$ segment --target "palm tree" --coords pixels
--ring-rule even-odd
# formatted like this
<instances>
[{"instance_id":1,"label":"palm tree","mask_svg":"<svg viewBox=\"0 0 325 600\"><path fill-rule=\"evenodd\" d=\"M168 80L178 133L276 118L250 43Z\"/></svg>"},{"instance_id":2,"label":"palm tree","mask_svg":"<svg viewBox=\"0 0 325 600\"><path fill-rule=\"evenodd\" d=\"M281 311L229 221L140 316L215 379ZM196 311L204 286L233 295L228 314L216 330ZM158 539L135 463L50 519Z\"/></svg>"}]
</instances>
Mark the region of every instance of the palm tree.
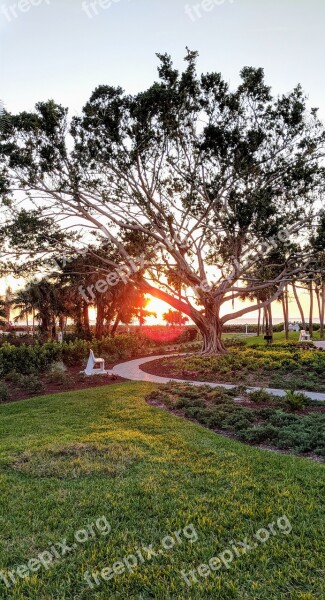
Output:
<instances>
[{"instance_id":1,"label":"palm tree","mask_svg":"<svg viewBox=\"0 0 325 600\"><path fill-rule=\"evenodd\" d=\"M54 303L53 292L53 285L46 278L38 282L33 282L27 285L24 289L17 292L12 302L14 309L18 309L20 311L15 319L17 321L24 318L28 318L28 314L33 314L33 320L36 319L39 323L39 329L44 338L47 338L51 336L51 327L55 318L53 308Z\"/></svg>"},{"instance_id":2,"label":"palm tree","mask_svg":"<svg viewBox=\"0 0 325 600\"><path fill-rule=\"evenodd\" d=\"M26 320L27 332L29 328L29 318L28 320L29 315L34 314L34 308L32 300L32 295L29 286L25 288L17 291L14 297L11 302L13 306L14 310L18 310L19 311L14 320L16 322L21 320L25 318Z\"/></svg>"}]
</instances>

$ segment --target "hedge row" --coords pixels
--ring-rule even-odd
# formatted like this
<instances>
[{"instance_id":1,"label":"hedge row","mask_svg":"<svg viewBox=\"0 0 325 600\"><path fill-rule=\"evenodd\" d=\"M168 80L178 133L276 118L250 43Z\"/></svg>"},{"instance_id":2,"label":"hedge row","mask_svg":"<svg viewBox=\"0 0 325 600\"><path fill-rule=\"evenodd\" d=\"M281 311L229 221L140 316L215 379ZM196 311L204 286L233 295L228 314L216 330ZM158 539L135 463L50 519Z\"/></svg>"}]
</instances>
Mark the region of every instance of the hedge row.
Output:
<instances>
[{"instance_id":1,"label":"hedge row","mask_svg":"<svg viewBox=\"0 0 325 600\"><path fill-rule=\"evenodd\" d=\"M62 360L67 365L72 366L83 365L89 354L90 347L94 351L95 355L100 356L112 361L115 360L132 358L146 354L149 350L157 345L157 341L148 339L140 334L135 335L129 334L124 334L111 338L107 337L100 340L76 340L72 342L66 342L60 343L52 341L43 344L37 343L30 345L23 344L16 346L9 343L4 343L0 348L0 377L14 371L19 373L26 374L45 371L54 361Z\"/></svg>"}]
</instances>

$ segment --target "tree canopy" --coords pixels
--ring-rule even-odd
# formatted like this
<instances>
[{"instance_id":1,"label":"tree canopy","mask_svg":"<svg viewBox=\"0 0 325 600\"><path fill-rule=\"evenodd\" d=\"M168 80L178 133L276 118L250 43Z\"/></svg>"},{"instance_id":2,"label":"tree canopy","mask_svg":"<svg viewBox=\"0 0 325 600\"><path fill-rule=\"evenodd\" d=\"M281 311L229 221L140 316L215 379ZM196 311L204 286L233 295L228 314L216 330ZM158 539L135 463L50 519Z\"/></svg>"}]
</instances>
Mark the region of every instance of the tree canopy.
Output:
<instances>
[{"instance_id":1,"label":"tree canopy","mask_svg":"<svg viewBox=\"0 0 325 600\"><path fill-rule=\"evenodd\" d=\"M262 307L280 296L287 281L309 271L311 251L306 240L318 219L319 199L324 183L324 129L318 118L316 109L309 109L305 95L299 85L290 93L279 97L273 96L261 68L243 67L239 86L233 91L218 72L198 75L196 67L197 52L187 51L183 73L176 70L169 55L159 55L158 80L143 92L133 96L124 93L122 88L102 85L94 91L80 116L68 120L68 110L53 101L37 104L34 112L11 115L5 132L1 134L0 167L0 186L3 200L9 208L22 194L40 210L44 219L53 219L83 236L85 245L95 239L99 247L105 239L116 249L116 259L111 260L100 254L106 273L124 267L138 289L161 299L193 320L203 335L203 353L222 352L221 332L223 323ZM225 303L242 296L243 288L257 299L254 305L223 315ZM267 272L256 267L269 259ZM262 289L273 290L263 301Z\"/></svg>"}]
</instances>

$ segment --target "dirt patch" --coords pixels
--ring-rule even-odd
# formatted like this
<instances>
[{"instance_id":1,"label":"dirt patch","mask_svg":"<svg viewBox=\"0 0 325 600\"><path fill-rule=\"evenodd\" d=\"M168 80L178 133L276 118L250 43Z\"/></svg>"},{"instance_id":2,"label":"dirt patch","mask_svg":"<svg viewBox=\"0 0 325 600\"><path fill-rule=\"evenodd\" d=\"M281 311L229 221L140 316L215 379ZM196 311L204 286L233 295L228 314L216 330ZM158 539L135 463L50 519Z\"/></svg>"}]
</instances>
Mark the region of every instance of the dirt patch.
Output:
<instances>
[{"instance_id":1,"label":"dirt patch","mask_svg":"<svg viewBox=\"0 0 325 600\"><path fill-rule=\"evenodd\" d=\"M97 475L104 475L112 477L120 475L129 468L140 455L139 451L131 446L114 443L104 446L89 444L77 443L65 446L59 446L43 450L31 451L18 454L14 456L7 466L12 469L30 477L39 478L78 479L85 477Z\"/></svg>"},{"instance_id":2,"label":"dirt patch","mask_svg":"<svg viewBox=\"0 0 325 600\"><path fill-rule=\"evenodd\" d=\"M158 359L145 363L138 368L147 373L164 377L170 377L184 380L189 381L198 380L198 374L194 372L178 371L174 366L172 360L168 359L164 360ZM200 380L205 381L204 375L200 373ZM182 357L186 359L186 356Z\"/></svg>"}]
</instances>

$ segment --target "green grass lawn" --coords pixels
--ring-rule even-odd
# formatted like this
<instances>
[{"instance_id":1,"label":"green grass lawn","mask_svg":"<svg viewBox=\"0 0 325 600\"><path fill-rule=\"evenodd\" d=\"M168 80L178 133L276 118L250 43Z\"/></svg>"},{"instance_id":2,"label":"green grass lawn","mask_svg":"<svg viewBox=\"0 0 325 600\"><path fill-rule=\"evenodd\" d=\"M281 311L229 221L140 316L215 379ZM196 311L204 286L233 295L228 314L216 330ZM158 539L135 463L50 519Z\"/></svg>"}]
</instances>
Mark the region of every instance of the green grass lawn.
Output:
<instances>
[{"instance_id":1,"label":"green grass lawn","mask_svg":"<svg viewBox=\"0 0 325 600\"><path fill-rule=\"evenodd\" d=\"M194 424L147 405L143 398L155 387L149 384L125 383L111 386L61 394L0 406L1 529L0 568L5 574L39 555L64 540L70 548L83 528L89 526L89 540L78 544L46 569L42 566L25 579L16 576L18 582L9 589L0 583L0 598L54 600L98 598L105 599L245 599L249 600L320 599L325 597L321 568L325 537L322 533L324 490L324 470L320 464L295 457L279 455L252 448L217 435ZM252 549L230 559L229 549L234 546L239 554L240 543L253 545L255 532L276 522L267 542L260 542ZM84 578L84 572L99 572L117 563L113 571L103 571L110 579L91 589ZM221 554L220 569L201 577L196 568ZM122 559L129 555L138 556L138 566L128 571ZM197 581L189 588L180 572L194 570ZM289 521L293 531L281 529L276 523L284 514ZM149 557L144 547L151 546L158 555ZM111 527L109 535L105 520L96 521L105 516Z\"/></svg>"},{"instance_id":2,"label":"green grass lawn","mask_svg":"<svg viewBox=\"0 0 325 600\"><path fill-rule=\"evenodd\" d=\"M259 345L266 346L266 342L264 339L264 335L256 336L258 335L250 335L246 336L238 333L236 334L224 334L223 337L225 339L238 338L245 341L247 346L255 345ZM281 344L286 343L285 336L284 332L273 332L273 345ZM289 332L289 342L298 342L300 336L299 332ZM313 341L320 341L320 334L318 330L313 333ZM308 346L308 344L305 345Z\"/></svg>"}]
</instances>

